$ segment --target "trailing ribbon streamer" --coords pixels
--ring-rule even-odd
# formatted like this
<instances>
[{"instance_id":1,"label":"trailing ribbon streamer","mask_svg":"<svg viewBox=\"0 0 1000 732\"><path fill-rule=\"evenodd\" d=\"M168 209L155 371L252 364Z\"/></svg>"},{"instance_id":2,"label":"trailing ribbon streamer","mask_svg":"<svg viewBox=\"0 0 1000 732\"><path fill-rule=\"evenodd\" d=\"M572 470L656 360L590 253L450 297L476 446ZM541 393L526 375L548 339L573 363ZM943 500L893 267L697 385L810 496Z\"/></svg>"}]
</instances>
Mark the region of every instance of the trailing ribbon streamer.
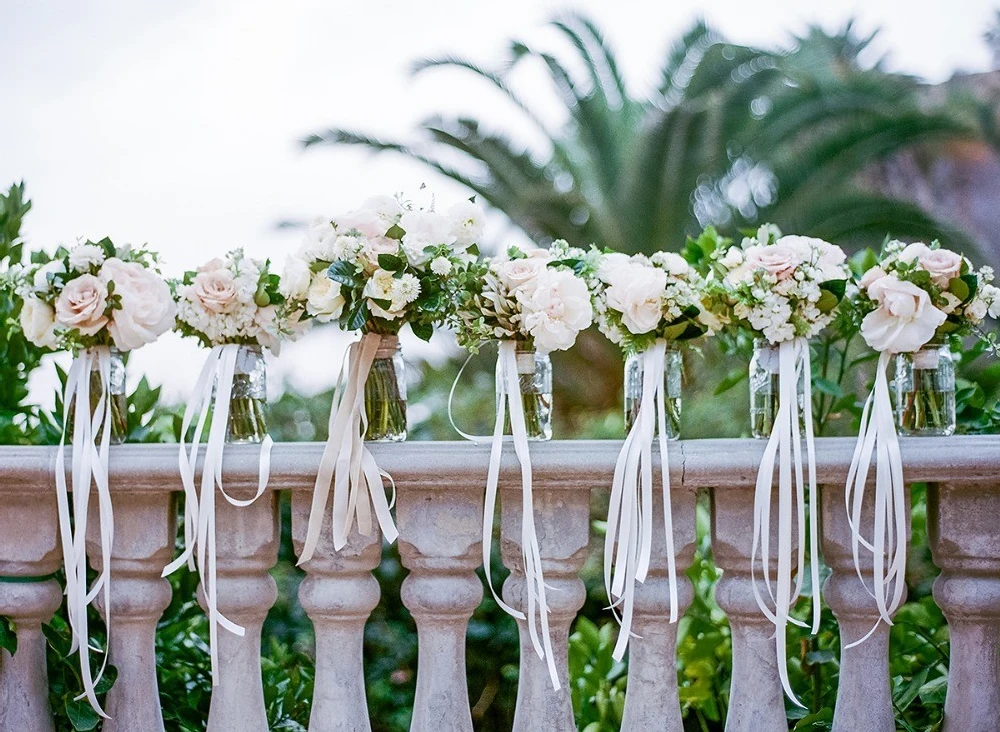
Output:
<instances>
[{"instance_id":1,"label":"trailing ribbon streamer","mask_svg":"<svg viewBox=\"0 0 1000 732\"><path fill-rule=\"evenodd\" d=\"M776 418L762 458L756 481L751 564L752 587L756 601L762 612L775 626L775 641L780 680L784 691L795 704L802 706L791 689L788 677L786 653L786 629L789 622L805 627L804 623L789 616L789 611L801 593L805 575L806 500L801 449L800 419L796 386L799 378L803 379L804 389L801 419L804 423L807 465L809 518L810 574L812 588L812 633L818 632L821 613L818 540L818 509L814 440L811 401L811 368L808 342L803 337L779 343L779 397ZM770 576L770 535L773 476L776 458L779 470L778 493L778 539L777 574L773 587ZM795 586L791 586L792 560L793 509L798 538L797 567ZM758 550L770 606L762 595L756 579Z\"/></svg>"},{"instance_id":2,"label":"trailing ribbon streamer","mask_svg":"<svg viewBox=\"0 0 1000 732\"><path fill-rule=\"evenodd\" d=\"M676 622L678 617L678 593L673 534L663 380L666 342L661 339L640 355L643 372L642 394L638 414L625 440L616 462L611 492L604 551L604 576L606 591L622 627L612 656L617 660L622 660L630 637L634 605L635 582L645 582L651 557L653 516L652 446L654 430L658 430L670 605L670 623ZM614 608L621 603L620 615Z\"/></svg>"},{"instance_id":3,"label":"trailing ribbon streamer","mask_svg":"<svg viewBox=\"0 0 1000 732\"><path fill-rule=\"evenodd\" d=\"M266 434L260 446L257 494L247 500L236 499L225 492L222 476L223 457L237 357L241 346L234 344L213 346L197 380L193 397L186 407L180 435L179 468L185 495L185 543L183 552L162 571L164 577L186 564L199 573L208 614L211 665L213 686L218 685L219 673L217 642L219 625L242 638L246 630L229 619L218 609L217 564L215 509L215 487L234 506L245 507L254 503L266 490L269 478L272 439ZM200 495L195 484L198 453L202 435L210 413L211 417L201 476ZM197 414L192 444L187 449L185 437Z\"/></svg>"},{"instance_id":4,"label":"trailing ribbon streamer","mask_svg":"<svg viewBox=\"0 0 1000 732\"><path fill-rule=\"evenodd\" d=\"M383 476L392 481L390 475L380 470L362 438L368 423L364 405L365 384L382 341L382 335L369 332L349 347L347 380L345 385L342 370L334 395L329 422L329 436L323 452L315 485L306 539L298 562L300 566L313 556L320 537L324 512L333 486L332 531L334 548L339 551L346 545L356 515L360 534L367 536L372 534L372 509L384 538L392 544L399 535L392 518L390 502L386 500ZM362 495L366 491L371 503Z\"/></svg>"},{"instance_id":5,"label":"trailing ribbon streamer","mask_svg":"<svg viewBox=\"0 0 1000 732\"><path fill-rule=\"evenodd\" d=\"M493 436L482 436L465 433L456 426L452 414L452 401L457 383L472 356L462 366L451 389L448 408L451 424L462 437L476 444L491 443L491 449L485 494L482 547L483 551L483 565L487 584L496 602L506 613L519 620L526 620L531 643L539 658L545 661L555 690L561 689L555 662L548 622L548 608L538 539L535 527L532 487L532 473L524 412L518 373L515 340L500 340L496 367L497 383L502 392L497 400L497 409ZM511 437L521 469L522 489L522 533L521 540L527 613L516 610L505 602L494 587L491 572L492 533L498 494L499 475L504 435L504 424L509 408L512 436Z\"/></svg>"},{"instance_id":6,"label":"trailing ribbon streamer","mask_svg":"<svg viewBox=\"0 0 1000 732\"><path fill-rule=\"evenodd\" d=\"M55 473L60 535L64 559L68 616L72 639L70 653L78 652L84 691L77 699L86 698L96 712L105 718L109 718L98 703L95 687L102 678L108 662L107 653L95 678L90 668L90 651L101 651L89 645L87 607L99 594L103 594L108 642L111 634L110 597L110 570L113 539L113 514L108 475L109 449L112 429L110 387L111 356L109 346L86 349L75 356L68 374L63 397L63 429L56 457ZM86 540L91 483L97 492L101 549L101 571L88 593L86 584ZM72 512L70 507L65 470L65 439L71 411L75 412L72 433ZM101 391L95 409L91 411L91 375L95 365L100 377Z\"/></svg>"},{"instance_id":7,"label":"trailing ribbon streamer","mask_svg":"<svg viewBox=\"0 0 1000 732\"><path fill-rule=\"evenodd\" d=\"M865 404L861 419L861 428L847 479L845 499L852 539L853 558L858 576L875 601L880 616L868 634L844 647L850 648L863 642L875 632L880 622L892 625L891 616L901 604L905 590L906 544L906 503L901 454L895 426L886 373L891 355L883 352L879 358L874 387ZM876 457L873 539L870 543L860 533L866 485L873 453ZM872 588L865 582L859 552L862 546L873 554ZM890 560L887 572L884 563L887 555Z\"/></svg>"}]
</instances>

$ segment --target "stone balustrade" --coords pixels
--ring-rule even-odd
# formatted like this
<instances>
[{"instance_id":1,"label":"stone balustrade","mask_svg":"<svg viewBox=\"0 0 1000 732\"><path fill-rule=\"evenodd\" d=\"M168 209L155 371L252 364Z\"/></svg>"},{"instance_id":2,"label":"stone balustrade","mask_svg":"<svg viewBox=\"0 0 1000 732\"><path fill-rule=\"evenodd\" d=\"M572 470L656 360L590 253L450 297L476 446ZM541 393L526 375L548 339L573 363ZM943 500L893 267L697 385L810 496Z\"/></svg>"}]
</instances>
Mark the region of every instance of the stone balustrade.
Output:
<instances>
[{"instance_id":1,"label":"stone balustrade","mask_svg":"<svg viewBox=\"0 0 1000 732\"><path fill-rule=\"evenodd\" d=\"M465 629L485 590L475 573L482 556L481 514L489 448L455 442L372 445L376 461L396 479L400 556L409 573L401 597L415 619L420 649L412 729L418 732L468 732L473 730L465 672ZM928 516L934 561L942 570L933 591L951 626L951 660L944 732L987 732L1000 726L1000 437L902 439L906 480L929 483ZM724 571L715 593L732 626L734 671L727 730L757 732L787 729L771 628L754 603L749 566L754 481L763 443L749 440L695 440L670 445L676 559L682 609L692 601L692 588L683 574L695 555L695 494L709 492L715 561ZM122 672L106 702L112 719L103 729L143 732L162 729L153 652L156 621L170 601L170 586L159 573L173 551L177 498L176 446L126 446L112 448L111 475L116 524L112 555L112 660ZM62 597L54 575L60 561L53 479L54 449L3 446L0 450L0 614L13 619L20 645L15 657L0 651L0 732L53 731L47 696L45 644L40 628L57 610ZM244 638L220 631L218 647L222 680L213 692L208 730L267 730L259 661L260 627L277 594L268 570L276 563L279 537L276 490L292 491L292 540L301 549L321 445L281 443L273 449L271 491L249 509L218 501L219 608L247 629ZM515 731L575 730L567 678L567 636L585 597L579 573L590 544L590 493L608 489L620 442L558 441L531 445L535 479L535 518L550 601L550 623L562 690L555 691L521 624L521 660ZM365 700L362 647L365 622L380 598L373 572L380 560L380 538L354 535L338 554L327 536L305 568L298 599L315 626L317 665L310 729L319 732L371 730ZM637 591L623 731L682 730L676 678L676 625L670 625L663 524L654 520L654 558L647 580ZM855 574L842 492L854 440L817 440L818 479L822 485L822 549L831 571L824 594L840 624L845 644L868 632L877 616L871 599ZM843 650L834 730L849 732L890 732L895 729L888 674L889 634L882 627L862 646ZM501 474L501 556L511 573L502 589L507 602L519 607L525 582L521 571L519 470L513 454L505 456ZM235 495L256 485L257 454L251 446L228 448L224 476ZM100 546L91 540L92 561L98 561Z\"/></svg>"}]
</instances>

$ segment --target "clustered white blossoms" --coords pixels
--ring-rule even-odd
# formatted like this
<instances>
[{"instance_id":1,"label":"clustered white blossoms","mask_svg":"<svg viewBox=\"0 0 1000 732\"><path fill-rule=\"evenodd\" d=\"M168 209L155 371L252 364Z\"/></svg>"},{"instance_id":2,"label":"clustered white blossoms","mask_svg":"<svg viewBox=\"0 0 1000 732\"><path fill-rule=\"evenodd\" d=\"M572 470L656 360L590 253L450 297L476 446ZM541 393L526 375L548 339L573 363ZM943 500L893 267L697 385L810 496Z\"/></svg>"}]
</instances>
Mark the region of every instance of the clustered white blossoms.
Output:
<instances>
[{"instance_id":1,"label":"clustered white blossoms","mask_svg":"<svg viewBox=\"0 0 1000 732\"><path fill-rule=\"evenodd\" d=\"M117 247L106 238L100 241L80 243L70 249L60 248L50 261L11 268L6 275L7 282L22 299L19 321L25 337L39 347L52 349L69 348L73 350L98 346L113 345L122 351L134 350L152 341L173 327L176 309L168 285L158 272L155 255L146 248Z\"/></svg>"},{"instance_id":2,"label":"clustered white blossoms","mask_svg":"<svg viewBox=\"0 0 1000 732\"><path fill-rule=\"evenodd\" d=\"M720 325L719 320L703 306L703 280L680 254L659 251L648 257L641 254L630 256L614 252L601 254L595 277L589 282L593 293L598 326L602 333L628 353L642 352L658 339L674 341L691 339L715 331Z\"/></svg>"},{"instance_id":3,"label":"clustered white blossoms","mask_svg":"<svg viewBox=\"0 0 1000 732\"><path fill-rule=\"evenodd\" d=\"M293 340L302 332L304 324L300 322L301 312L290 306L281 295L278 276L270 272L268 262L247 257L241 247L227 253L224 258L214 258L194 271L185 273L184 278L174 285L177 301L177 330L183 334L196 337L206 346L231 344L260 345L278 352L281 340Z\"/></svg>"},{"instance_id":4,"label":"clustered white blossoms","mask_svg":"<svg viewBox=\"0 0 1000 732\"><path fill-rule=\"evenodd\" d=\"M1000 317L1000 289L991 284L994 276L992 268L983 267L975 271L968 259L934 242L930 245L920 242L908 244L894 240L886 244L879 262L865 272L859 283L860 291L859 302L862 310L867 312L861 324L861 332L869 346L878 351L891 353L914 352L931 341L942 341L946 336L967 334L981 324L988 314L992 318Z\"/></svg>"},{"instance_id":5,"label":"clustered white blossoms","mask_svg":"<svg viewBox=\"0 0 1000 732\"><path fill-rule=\"evenodd\" d=\"M419 337L429 338L433 325L443 319L454 273L474 256L484 225L483 209L471 201L459 201L442 214L431 207L420 208L397 197L381 196L368 199L361 208L337 217L314 221L300 250L287 258L281 280L281 294L290 301L300 302L307 316L321 322L338 321L344 329L395 334L404 322L409 322Z\"/></svg>"},{"instance_id":6,"label":"clustered white blossoms","mask_svg":"<svg viewBox=\"0 0 1000 732\"><path fill-rule=\"evenodd\" d=\"M453 320L461 344L474 350L482 340L507 339L525 341L541 353L568 349L573 345L578 333L592 325L594 314L583 268L596 264L596 257L579 249L571 248L563 241L557 241L548 249L525 250L510 246L503 256L472 264L464 270L465 282Z\"/></svg>"},{"instance_id":7,"label":"clustered white blossoms","mask_svg":"<svg viewBox=\"0 0 1000 732\"><path fill-rule=\"evenodd\" d=\"M724 318L743 321L773 345L799 337L811 338L832 321L835 309L844 296L849 275L845 254L841 248L817 238L791 235L783 236L773 225L764 225L758 231L756 237L743 239L741 245L714 251L715 271L721 280L709 284L720 289L727 306Z\"/></svg>"}]
</instances>

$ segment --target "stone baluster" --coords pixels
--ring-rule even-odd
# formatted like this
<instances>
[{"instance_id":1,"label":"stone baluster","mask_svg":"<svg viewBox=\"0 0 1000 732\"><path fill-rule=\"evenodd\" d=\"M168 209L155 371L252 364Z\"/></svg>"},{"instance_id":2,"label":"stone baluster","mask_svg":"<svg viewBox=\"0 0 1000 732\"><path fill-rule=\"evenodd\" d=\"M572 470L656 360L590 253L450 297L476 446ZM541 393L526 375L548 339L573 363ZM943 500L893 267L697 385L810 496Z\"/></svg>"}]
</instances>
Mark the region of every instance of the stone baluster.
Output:
<instances>
[{"instance_id":1,"label":"stone baluster","mask_svg":"<svg viewBox=\"0 0 1000 732\"><path fill-rule=\"evenodd\" d=\"M220 495L216 494L217 599L220 612L246 630L242 637L220 628L218 632L219 685L213 687L207 732L267 732L268 728L264 702L260 655L262 625L269 610L277 599L277 586L269 571L277 562L279 538L278 494L269 490L250 506L242 507L233 506ZM255 487L227 485L227 493L241 499L252 497ZM199 602L204 606L203 588L199 587Z\"/></svg>"},{"instance_id":2,"label":"stone baluster","mask_svg":"<svg viewBox=\"0 0 1000 732\"><path fill-rule=\"evenodd\" d=\"M115 531L111 554L111 624L109 662L117 667L118 676L105 701L104 708L110 719L104 722L104 732L158 731L164 729L157 685L155 639L157 623L171 600L170 583L160 575L173 554L176 534L176 508L174 495L166 485L164 492L145 491L133 493L115 492L113 496ZM101 550L97 500L95 494L91 499L87 544L91 567L101 568ZM107 611L103 604L103 595L98 595L97 604L102 616L107 620Z\"/></svg>"},{"instance_id":3,"label":"stone baluster","mask_svg":"<svg viewBox=\"0 0 1000 732\"><path fill-rule=\"evenodd\" d=\"M715 588L716 601L729 618L732 643L732 680L726 732L774 732L787 729L783 692L779 679L773 625L762 613L755 600L751 570L751 561L754 496L753 485L712 489L712 546L716 565L724 571ZM777 548L777 522L772 520L770 547ZM771 578L777 573L776 556L772 556L770 566ZM771 516L778 517L777 497L772 501ZM757 577L762 594L767 597L762 578ZM797 540L793 535L793 552Z\"/></svg>"},{"instance_id":4,"label":"stone baluster","mask_svg":"<svg viewBox=\"0 0 1000 732\"><path fill-rule=\"evenodd\" d=\"M584 485L567 488L547 488L542 481L536 480L534 486L534 514L549 608L549 627L561 689L555 691L545 661L539 658L532 645L526 621L518 621L520 636L520 658L519 681L513 732L576 732L568 679L568 638L570 626L585 599L585 587L578 574L586 559L589 539L589 488ZM519 476L506 480L501 490L501 550L503 561L510 574L503 587L503 600L516 609L525 610L525 582L521 543L521 490Z\"/></svg>"},{"instance_id":5,"label":"stone baluster","mask_svg":"<svg viewBox=\"0 0 1000 732\"><path fill-rule=\"evenodd\" d=\"M425 488L403 488L399 491L397 515L400 533L399 547L403 565L411 572L402 585L402 600L413 616L417 626L419 647L417 681L411 732L469 732L473 730L466 676L466 636L469 619L483 597L483 586L475 571L482 561L482 536L483 488L474 481L464 484Z\"/></svg>"},{"instance_id":6,"label":"stone baluster","mask_svg":"<svg viewBox=\"0 0 1000 732\"><path fill-rule=\"evenodd\" d=\"M833 728L834 732L854 732L859 729L874 732L892 732L896 729L889 673L889 627L882 623L873 597L859 577L854 562L850 528L844 498L844 486L828 485L822 491L822 547L824 560L832 572L825 585L823 597L837 618L840 628L841 648L839 682ZM862 513L862 534L870 542L874 511L874 485L866 490ZM872 553L862 547L859 556L868 588L872 586ZM867 635L878 622L878 627L866 641L850 649L845 646ZM906 536L909 541L909 508L907 508ZM909 489L905 500L909 506Z\"/></svg>"},{"instance_id":7,"label":"stone baluster","mask_svg":"<svg viewBox=\"0 0 1000 732\"><path fill-rule=\"evenodd\" d=\"M676 655L677 624L669 622L670 602L661 491L655 491L654 499L652 558L647 580L636 588L632 631L636 637L630 639L628 648L629 670L622 729L626 732L657 729L666 732L683 732L683 727L677 685ZM694 558L696 491L680 489L679 459L673 461L678 468L673 476L672 507L674 545L678 586L678 620L693 600L693 586L685 574Z\"/></svg>"},{"instance_id":8,"label":"stone baluster","mask_svg":"<svg viewBox=\"0 0 1000 732\"><path fill-rule=\"evenodd\" d=\"M928 527L934 561L942 570L933 587L934 598L948 620L950 631L950 661L944 723L944 732L995 732L1000 721L1000 543L998 539L997 518L1000 514L1000 484L931 484L928 493Z\"/></svg>"},{"instance_id":9,"label":"stone baluster","mask_svg":"<svg viewBox=\"0 0 1000 732\"><path fill-rule=\"evenodd\" d=\"M13 657L6 651L0 651L0 730L50 732L54 727L48 701L46 642L41 630L42 624L48 622L59 607L63 595L58 582L54 578L43 579L60 569L62 556L59 546L55 492L25 494L11 493L17 486L6 484L0 488L3 492L0 511L0 615L9 618L15 626L18 647Z\"/></svg>"},{"instance_id":10,"label":"stone baluster","mask_svg":"<svg viewBox=\"0 0 1000 732\"><path fill-rule=\"evenodd\" d=\"M312 559L303 565L307 575L300 585L299 601L314 624L316 644L316 670L309 732L369 732L371 728L367 708L363 659L364 627L371 612L378 604L380 593L379 585L372 572L381 561L381 535L376 526L370 536L360 536L355 525L346 545L338 552L333 549L330 506L326 510L321 537ZM312 501L312 492L299 490L292 493L292 529L296 554L300 554L305 540Z\"/></svg>"}]
</instances>

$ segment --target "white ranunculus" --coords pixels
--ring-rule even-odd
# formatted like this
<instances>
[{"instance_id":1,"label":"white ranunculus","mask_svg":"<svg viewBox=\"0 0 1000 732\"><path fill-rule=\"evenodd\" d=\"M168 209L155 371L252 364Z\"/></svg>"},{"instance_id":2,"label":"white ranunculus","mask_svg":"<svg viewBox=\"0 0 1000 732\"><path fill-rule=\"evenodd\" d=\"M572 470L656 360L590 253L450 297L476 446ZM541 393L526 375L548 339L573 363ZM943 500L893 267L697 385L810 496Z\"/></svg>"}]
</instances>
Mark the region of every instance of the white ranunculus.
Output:
<instances>
[{"instance_id":1,"label":"white ranunculus","mask_svg":"<svg viewBox=\"0 0 1000 732\"><path fill-rule=\"evenodd\" d=\"M160 276L137 263L126 263L116 258L110 258L103 264L100 275L103 282L115 282L115 294L120 297L120 308L114 311L109 330L115 344L121 351L131 351L151 342L173 327L175 321L176 307L167 284Z\"/></svg>"},{"instance_id":2,"label":"white ranunculus","mask_svg":"<svg viewBox=\"0 0 1000 732\"><path fill-rule=\"evenodd\" d=\"M611 283L605 292L608 306L621 313L623 325L632 333L637 335L653 331L658 327L663 316L663 298L667 283L667 273L660 269L633 263L630 267L622 267L616 271Z\"/></svg>"},{"instance_id":3,"label":"white ranunculus","mask_svg":"<svg viewBox=\"0 0 1000 732\"><path fill-rule=\"evenodd\" d=\"M83 244L73 248L69 254L69 264L72 269L78 272L86 272L93 266L99 266L105 261L105 254L103 249L99 246L92 244Z\"/></svg>"},{"instance_id":4,"label":"white ranunculus","mask_svg":"<svg viewBox=\"0 0 1000 732\"><path fill-rule=\"evenodd\" d=\"M484 230L485 214L483 210L479 205L468 200L462 200L451 206L448 211L448 217L451 222L451 233L454 239L455 248L464 249L477 242L481 239Z\"/></svg>"},{"instance_id":5,"label":"white ranunculus","mask_svg":"<svg viewBox=\"0 0 1000 732\"><path fill-rule=\"evenodd\" d=\"M56 333L56 327L55 314L53 308L38 298L28 296L24 301L20 315L20 324L25 337L37 347L55 349L58 345L58 339Z\"/></svg>"},{"instance_id":6,"label":"white ranunculus","mask_svg":"<svg viewBox=\"0 0 1000 732\"><path fill-rule=\"evenodd\" d=\"M578 333L591 325L593 318L593 311L588 289L584 281L568 270L545 269L539 278L540 282L530 295L518 297L521 306L523 327L533 339L536 349L543 353L570 348L575 341Z\"/></svg>"},{"instance_id":7,"label":"white ranunculus","mask_svg":"<svg viewBox=\"0 0 1000 732\"><path fill-rule=\"evenodd\" d=\"M312 275L309 265L305 260L288 254L280 279L278 288L280 293L288 300L297 300L306 297L311 283Z\"/></svg>"},{"instance_id":8,"label":"white ranunculus","mask_svg":"<svg viewBox=\"0 0 1000 732\"><path fill-rule=\"evenodd\" d=\"M943 324L947 317L945 313L933 306L927 293L912 283L900 280L891 274L874 281L867 289L869 296L880 306L868 315L862 321L861 332L868 345L877 351L891 353L914 352L930 341L939 326Z\"/></svg>"},{"instance_id":9,"label":"white ranunculus","mask_svg":"<svg viewBox=\"0 0 1000 732\"><path fill-rule=\"evenodd\" d=\"M320 272L313 279L308 289L307 306L306 311L320 322L326 323L339 318L342 313L346 298L342 296L340 284L329 279L325 272Z\"/></svg>"}]
</instances>

